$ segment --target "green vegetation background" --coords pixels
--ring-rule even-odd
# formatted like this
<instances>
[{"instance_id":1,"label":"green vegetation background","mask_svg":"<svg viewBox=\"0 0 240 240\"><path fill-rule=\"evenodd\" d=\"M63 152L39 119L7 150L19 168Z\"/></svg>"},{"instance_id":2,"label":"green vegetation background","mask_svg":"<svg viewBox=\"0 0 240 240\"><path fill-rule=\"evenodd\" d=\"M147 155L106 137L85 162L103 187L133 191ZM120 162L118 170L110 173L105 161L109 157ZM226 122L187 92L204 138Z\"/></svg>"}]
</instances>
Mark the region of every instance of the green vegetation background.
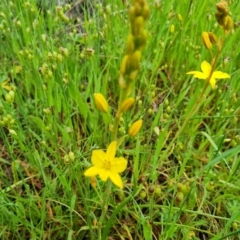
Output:
<instances>
[{"instance_id":1,"label":"green vegetation background","mask_svg":"<svg viewBox=\"0 0 240 240\"><path fill-rule=\"evenodd\" d=\"M89 179L83 176L84 170L89 167L92 150L99 148L105 149L110 141L107 119L97 112L93 103L93 93L98 92L105 94L114 113L118 99L118 80L120 63L125 51L126 40L129 30L128 15L129 1L107 0L102 4L85 1L71 6L63 5L64 16L60 16L54 2L49 5L45 1L2 0L0 4L0 81L1 85L0 114L0 239L96 239L96 231L101 209L105 184L97 179L97 188L92 188ZM151 15L146 27L149 32L149 39L142 58L141 71L135 85L137 103L121 123L120 130L122 134L133 121L142 117L144 125L136 141L126 141L124 147L119 150L128 160L128 169L123 175L125 186L123 192L113 187L104 233L110 239L240 239L240 159L239 155L240 149L240 84L239 19L240 1L229 1L229 9L235 24L234 29L229 35L216 68L231 74L231 79L218 81L218 89L213 90L209 87L199 110L190 121L171 149L167 149L168 144L175 135L200 94L205 82L189 77L186 72L199 69L203 59L211 63L211 56L202 43L201 36L202 31L212 31L218 35L222 35L222 30L216 23L214 15L216 1L211 0L153 1L149 0Z\"/></svg>"}]
</instances>

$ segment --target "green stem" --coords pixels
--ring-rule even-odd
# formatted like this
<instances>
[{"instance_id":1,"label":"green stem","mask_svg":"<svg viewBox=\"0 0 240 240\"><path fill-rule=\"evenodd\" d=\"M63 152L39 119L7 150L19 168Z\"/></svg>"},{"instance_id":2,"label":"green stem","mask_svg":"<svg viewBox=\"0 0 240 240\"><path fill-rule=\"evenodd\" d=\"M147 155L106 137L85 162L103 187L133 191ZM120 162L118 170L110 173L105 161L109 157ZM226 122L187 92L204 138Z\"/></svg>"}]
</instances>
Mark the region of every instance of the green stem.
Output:
<instances>
[{"instance_id":1,"label":"green stem","mask_svg":"<svg viewBox=\"0 0 240 240\"><path fill-rule=\"evenodd\" d=\"M109 199L110 197L112 184L110 180L108 180L107 183L107 185L104 198L103 200L102 211L99 221L98 226L98 240L102 240L102 229L104 220L105 220L108 208Z\"/></svg>"},{"instance_id":2,"label":"green stem","mask_svg":"<svg viewBox=\"0 0 240 240\"><path fill-rule=\"evenodd\" d=\"M122 102L126 99L128 90L129 89L129 85L127 86L125 87L127 88L121 89L119 103L118 101L118 105L117 114L116 112L114 123L112 135L112 141L116 141L117 140L117 136L118 128L120 120L122 114L121 107Z\"/></svg>"},{"instance_id":3,"label":"green stem","mask_svg":"<svg viewBox=\"0 0 240 240\"><path fill-rule=\"evenodd\" d=\"M198 98L196 102L187 116L183 123L181 127L175 136L172 140L168 147L166 152L168 152L168 150L172 148L172 146L178 137L182 132L185 128L190 119L196 112L200 106L202 104L200 104L203 97L209 84L209 80L210 80L214 71L216 67L216 64L218 60L219 56L221 52L221 48L219 48L215 58L214 59L212 64L212 68L208 78L207 79L203 89L200 96Z\"/></svg>"}]
</instances>

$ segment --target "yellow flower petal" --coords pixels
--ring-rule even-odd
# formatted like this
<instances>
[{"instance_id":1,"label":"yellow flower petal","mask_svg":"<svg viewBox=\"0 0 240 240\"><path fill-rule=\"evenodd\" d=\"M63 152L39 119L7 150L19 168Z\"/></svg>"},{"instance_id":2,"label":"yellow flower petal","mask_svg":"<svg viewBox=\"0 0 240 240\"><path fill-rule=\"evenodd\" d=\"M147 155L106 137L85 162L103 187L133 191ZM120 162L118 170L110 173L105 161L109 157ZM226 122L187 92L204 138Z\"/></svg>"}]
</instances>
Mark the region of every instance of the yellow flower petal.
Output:
<instances>
[{"instance_id":1,"label":"yellow flower petal","mask_svg":"<svg viewBox=\"0 0 240 240\"><path fill-rule=\"evenodd\" d=\"M112 141L114 142L110 142L112 143L108 146L105 158L107 160L113 160L116 154L117 144L117 142L116 141Z\"/></svg>"},{"instance_id":2,"label":"yellow flower petal","mask_svg":"<svg viewBox=\"0 0 240 240\"><path fill-rule=\"evenodd\" d=\"M215 88L216 84L216 79L219 79L230 78L230 75L226 73L219 71L215 71L213 72L210 80L208 80L209 77L212 69L212 67L207 61L203 61L201 64L201 68L203 72L195 71L191 71L186 74L193 74L194 76L195 77L201 79L207 79L209 83L213 89Z\"/></svg>"},{"instance_id":3,"label":"yellow flower petal","mask_svg":"<svg viewBox=\"0 0 240 240\"><path fill-rule=\"evenodd\" d=\"M212 76L209 82L213 90L215 88L216 84L216 79L213 77Z\"/></svg>"},{"instance_id":4,"label":"yellow flower petal","mask_svg":"<svg viewBox=\"0 0 240 240\"><path fill-rule=\"evenodd\" d=\"M114 172L111 172L110 175L110 180L117 186L121 189L123 189L123 183L121 178L119 174Z\"/></svg>"},{"instance_id":5,"label":"yellow flower petal","mask_svg":"<svg viewBox=\"0 0 240 240\"><path fill-rule=\"evenodd\" d=\"M106 181L109 177L111 173L108 169L101 168L103 169L99 169L98 174L99 172L99 176L102 181Z\"/></svg>"},{"instance_id":6,"label":"yellow flower petal","mask_svg":"<svg viewBox=\"0 0 240 240\"><path fill-rule=\"evenodd\" d=\"M99 176L102 181L106 181L108 178L117 186L122 189L123 187L123 183L119 174L118 173L122 172L126 169L127 165L127 161L124 157L115 158L116 151L117 147L117 143L118 142L114 141L108 146L106 154L104 151L100 150L95 150L92 152L92 156L91 160L94 166L91 167L85 171L84 175L88 177L93 177L97 175L99 175Z\"/></svg>"},{"instance_id":7,"label":"yellow flower petal","mask_svg":"<svg viewBox=\"0 0 240 240\"><path fill-rule=\"evenodd\" d=\"M211 71L212 67L207 61L203 61L201 64L201 68L202 72L206 75L206 78L209 76Z\"/></svg>"},{"instance_id":8,"label":"yellow flower petal","mask_svg":"<svg viewBox=\"0 0 240 240\"><path fill-rule=\"evenodd\" d=\"M105 158L106 155L104 151L100 150L94 150L92 153L91 162L92 160L93 165L97 166L98 167L103 167Z\"/></svg>"},{"instance_id":9,"label":"yellow flower petal","mask_svg":"<svg viewBox=\"0 0 240 240\"><path fill-rule=\"evenodd\" d=\"M114 159L111 165L111 170L115 172L120 173L124 171L125 171L125 170L127 166L127 160L125 158L121 157L119 158L114 158Z\"/></svg>"},{"instance_id":10,"label":"yellow flower petal","mask_svg":"<svg viewBox=\"0 0 240 240\"><path fill-rule=\"evenodd\" d=\"M205 73L197 71L189 71L191 72L187 72L187 74L193 74L195 78L204 79L208 78L207 77Z\"/></svg>"},{"instance_id":11,"label":"yellow flower petal","mask_svg":"<svg viewBox=\"0 0 240 240\"><path fill-rule=\"evenodd\" d=\"M88 177L92 177L98 175L99 173L99 168L95 166L93 166L89 168L84 172L84 176Z\"/></svg>"},{"instance_id":12,"label":"yellow flower petal","mask_svg":"<svg viewBox=\"0 0 240 240\"><path fill-rule=\"evenodd\" d=\"M217 79L220 79L231 78L229 74L219 71L215 71L212 76Z\"/></svg>"}]
</instances>

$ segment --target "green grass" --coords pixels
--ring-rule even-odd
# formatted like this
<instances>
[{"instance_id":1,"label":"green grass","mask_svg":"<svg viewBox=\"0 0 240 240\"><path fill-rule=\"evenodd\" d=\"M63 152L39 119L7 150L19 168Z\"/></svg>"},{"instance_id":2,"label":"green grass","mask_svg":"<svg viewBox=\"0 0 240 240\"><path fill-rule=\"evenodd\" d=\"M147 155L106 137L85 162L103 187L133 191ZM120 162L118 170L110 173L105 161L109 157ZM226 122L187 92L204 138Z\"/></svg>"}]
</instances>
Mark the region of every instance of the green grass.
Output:
<instances>
[{"instance_id":1,"label":"green grass","mask_svg":"<svg viewBox=\"0 0 240 240\"><path fill-rule=\"evenodd\" d=\"M111 141L107 117L99 113L94 105L93 94L99 91L107 97L112 113L116 112L119 93L118 81L120 64L124 55L126 42L129 31L128 8L121 0L106 0L103 5L89 3L88 7L72 11L67 22L61 21L56 12L55 3L48 5L47 1L2 0L0 4L0 84L8 79L15 96L12 102L6 100L7 89L0 87L0 124L0 239L98 239L98 225L104 203L106 184L97 177L97 187L92 189L89 178L83 176L84 170L91 165L91 154L94 149L106 149ZM201 31L212 31L218 35L222 35L222 29L215 23L216 1L210 0L155 1L149 0L151 15L145 28L150 32L147 45L143 52L140 71L134 89L137 101L132 110L125 115L119 126L126 131L129 125L140 118L144 120L143 128L135 139L126 139L117 153L128 159L128 168L122 175L125 186L123 192L113 185L101 239L209 239L213 240L228 239L240 239L240 136L239 31L237 24L233 32L228 35L216 69L229 73L232 79L218 81L217 89L207 88L198 111L191 117L183 131L180 129L193 107L206 82L190 77L186 72L199 69L203 59L211 63L211 55L202 43ZM240 2L228 1L231 15L235 23L239 22ZM175 32L170 32L171 24L175 26ZM177 14L182 14L182 23L178 19Z\"/></svg>"}]
</instances>

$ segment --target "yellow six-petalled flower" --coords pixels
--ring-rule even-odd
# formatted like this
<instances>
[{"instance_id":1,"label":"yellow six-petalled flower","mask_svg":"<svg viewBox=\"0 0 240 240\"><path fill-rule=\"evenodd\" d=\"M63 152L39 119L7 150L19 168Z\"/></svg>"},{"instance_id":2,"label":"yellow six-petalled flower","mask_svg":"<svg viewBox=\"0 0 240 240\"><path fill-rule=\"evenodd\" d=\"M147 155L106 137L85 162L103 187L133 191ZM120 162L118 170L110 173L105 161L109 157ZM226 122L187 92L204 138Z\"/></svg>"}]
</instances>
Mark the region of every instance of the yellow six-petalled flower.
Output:
<instances>
[{"instance_id":1,"label":"yellow six-petalled flower","mask_svg":"<svg viewBox=\"0 0 240 240\"><path fill-rule=\"evenodd\" d=\"M201 64L201 68L202 72L198 71L191 71L186 73L189 74L194 74L192 75L196 78L208 80L210 85L211 85L212 89L214 89L216 85L216 79L221 79L230 78L230 75L226 73L219 71L214 71L212 74L210 80L209 78L212 70L212 66L207 61L203 61Z\"/></svg>"},{"instance_id":2,"label":"yellow six-petalled flower","mask_svg":"<svg viewBox=\"0 0 240 240\"><path fill-rule=\"evenodd\" d=\"M93 150L91 160L93 165L84 172L84 175L88 177L93 177L99 175L99 176L102 181L106 181L108 178L117 186L121 189L123 189L123 183L119 173L121 173L126 169L127 165L127 161L126 159L122 157L116 158L115 155L116 155L117 143L118 142L114 141L108 146L106 153L102 150Z\"/></svg>"}]
</instances>

